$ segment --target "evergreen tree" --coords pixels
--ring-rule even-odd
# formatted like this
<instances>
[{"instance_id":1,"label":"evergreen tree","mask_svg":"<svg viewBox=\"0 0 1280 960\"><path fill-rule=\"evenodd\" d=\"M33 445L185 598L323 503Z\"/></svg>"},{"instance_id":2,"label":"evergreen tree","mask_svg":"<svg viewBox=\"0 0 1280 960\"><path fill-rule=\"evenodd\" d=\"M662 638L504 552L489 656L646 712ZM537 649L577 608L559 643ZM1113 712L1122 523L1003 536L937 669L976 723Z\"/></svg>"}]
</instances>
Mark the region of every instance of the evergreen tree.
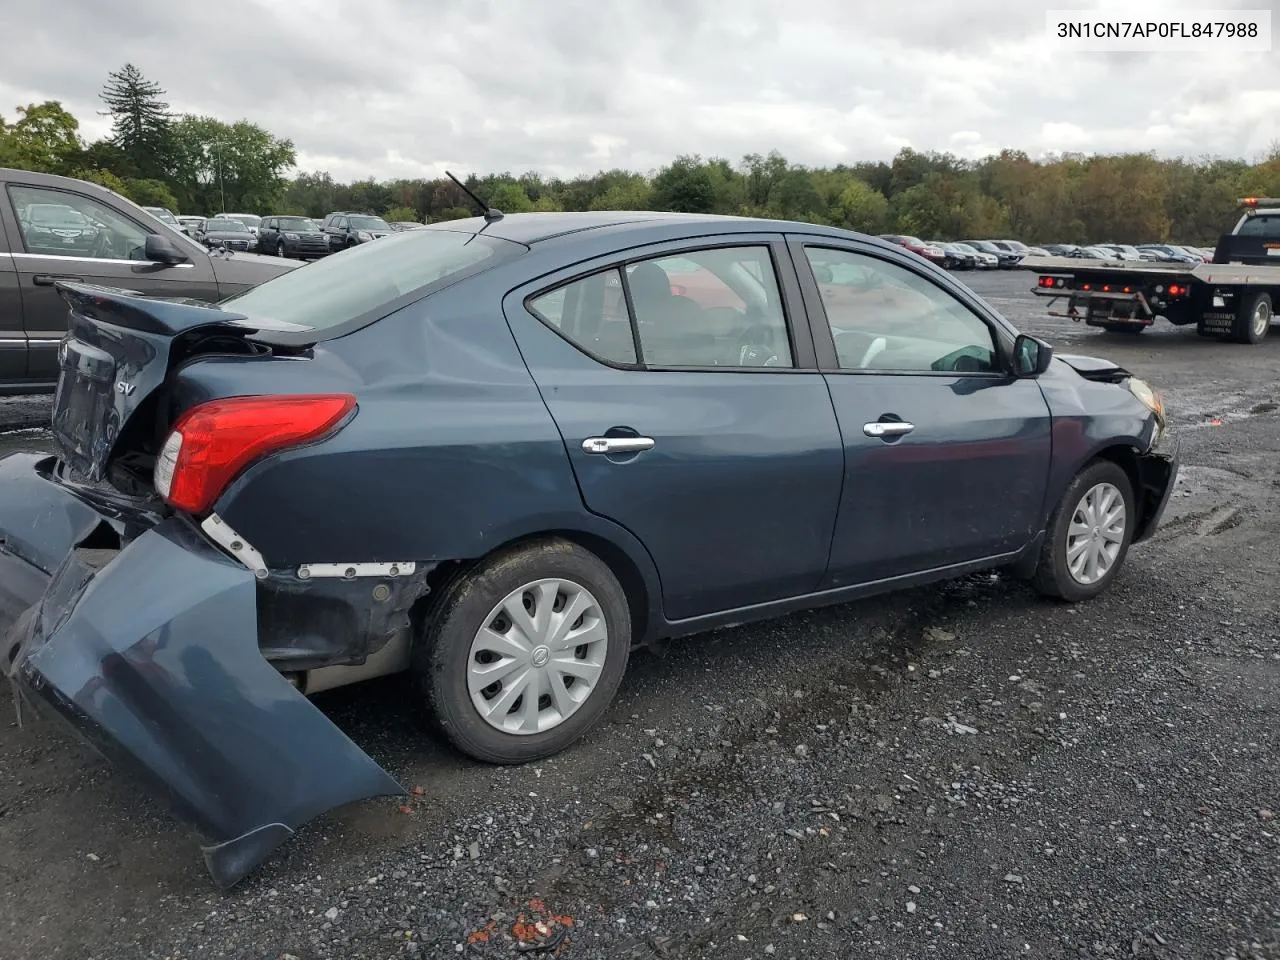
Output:
<instances>
[{"instance_id":1,"label":"evergreen tree","mask_svg":"<svg viewBox=\"0 0 1280 960\"><path fill-rule=\"evenodd\" d=\"M163 99L165 92L158 84L146 80L136 66L127 63L120 70L111 73L100 95L113 121L112 143L120 150L125 169L121 172L131 177L149 179L165 179L172 157L171 119L168 102Z\"/></svg>"}]
</instances>

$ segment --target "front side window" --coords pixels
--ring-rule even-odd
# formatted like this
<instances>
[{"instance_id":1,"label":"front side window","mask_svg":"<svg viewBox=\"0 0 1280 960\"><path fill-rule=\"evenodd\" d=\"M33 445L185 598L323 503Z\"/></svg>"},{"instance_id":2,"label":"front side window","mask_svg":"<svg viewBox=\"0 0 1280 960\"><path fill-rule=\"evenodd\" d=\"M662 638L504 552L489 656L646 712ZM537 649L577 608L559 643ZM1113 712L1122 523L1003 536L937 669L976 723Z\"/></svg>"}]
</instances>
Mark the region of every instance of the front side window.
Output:
<instances>
[{"instance_id":1,"label":"front side window","mask_svg":"<svg viewBox=\"0 0 1280 960\"><path fill-rule=\"evenodd\" d=\"M17 218L24 245L28 253L106 259L145 260L145 242L148 232L106 205L77 194L57 190L14 185L8 190Z\"/></svg>"},{"instance_id":2,"label":"front side window","mask_svg":"<svg viewBox=\"0 0 1280 960\"><path fill-rule=\"evenodd\" d=\"M908 373L918 372L993 373L1001 371L991 328L953 295L906 268L865 255L830 248L806 247L806 254L821 295L841 370Z\"/></svg>"},{"instance_id":3,"label":"front side window","mask_svg":"<svg viewBox=\"0 0 1280 960\"><path fill-rule=\"evenodd\" d=\"M627 265L626 276L644 363L650 367L792 367L793 363L781 294L767 246L745 246L693 251L676 256L655 258Z\"/></svg>"}]
</instances>

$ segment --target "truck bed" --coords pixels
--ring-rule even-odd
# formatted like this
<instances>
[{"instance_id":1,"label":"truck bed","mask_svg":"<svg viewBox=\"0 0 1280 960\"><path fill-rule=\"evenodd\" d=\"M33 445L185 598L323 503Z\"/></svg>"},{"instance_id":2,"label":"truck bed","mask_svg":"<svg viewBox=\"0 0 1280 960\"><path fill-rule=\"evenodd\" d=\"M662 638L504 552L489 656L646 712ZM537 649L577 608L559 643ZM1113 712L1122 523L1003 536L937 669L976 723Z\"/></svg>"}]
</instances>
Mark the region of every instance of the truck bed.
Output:
<instances>
[{"instance_id":1,"label":"truck bed","mask_svg":"<svg viewBox=\"0 0 1280 960\"><path fill-rule=\"evenodd\" d=\"M1140 261L1123 262L1064 257L1025 257L1018 267L1043 274L1084 272L1118 276L1128 275L1163 276L1184 280L1195 279L1207 284L1239 286L1280 286L1280 265L1216 264L1212 263L1180 264Z\"/></svg>"}]
</instances>

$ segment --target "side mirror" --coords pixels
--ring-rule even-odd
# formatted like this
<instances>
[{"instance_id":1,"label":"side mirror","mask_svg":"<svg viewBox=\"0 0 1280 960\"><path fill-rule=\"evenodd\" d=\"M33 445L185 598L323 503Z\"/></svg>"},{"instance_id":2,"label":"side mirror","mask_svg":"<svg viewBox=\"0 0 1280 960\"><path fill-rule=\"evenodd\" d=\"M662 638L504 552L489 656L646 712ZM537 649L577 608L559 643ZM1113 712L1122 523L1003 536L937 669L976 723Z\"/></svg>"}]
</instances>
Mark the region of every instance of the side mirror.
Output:
<instances>
[{"instance_id":1,"label":"side mirror","mask_svg":"<svg viewBox=\"0 0 1280 960\"><path fill-rule=\"evenodd\" d=\"M1052 347L1046 342L1021 333L1015 340L1013 351L1013 371L1015 376L1021 378L1033 378L1046 372L1051 362L1053 354Z\"/></svg>"},{"instance_id":2,"label":"side mirror","mask_svg":"<svg viewBox=\"0 0 1280 960\"><path fill-rule=\"evenodd\" d=\"M149 234L146 238L144 246L144 254L146 259L155 262L168 265L187 262L189 258L176 245L171 239L157 234Z\"/></svg>"}]
</instances>

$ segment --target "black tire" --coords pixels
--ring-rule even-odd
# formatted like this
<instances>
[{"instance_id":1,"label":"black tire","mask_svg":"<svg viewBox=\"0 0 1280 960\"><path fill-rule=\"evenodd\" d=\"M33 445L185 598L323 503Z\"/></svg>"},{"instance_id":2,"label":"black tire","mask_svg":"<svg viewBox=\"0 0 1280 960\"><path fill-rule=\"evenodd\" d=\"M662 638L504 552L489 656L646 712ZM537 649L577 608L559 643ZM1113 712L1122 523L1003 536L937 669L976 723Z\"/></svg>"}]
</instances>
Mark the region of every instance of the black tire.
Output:
<instances>
[{"instance_id":1,"label":"black tire","mask_svg":"<svg viewBox=\"0 0 1280 960\"><path fill-rule=\"evenodd\" d=\"M1127 324L1105 324L1101 327L1105 332L1113 334L1130 335L1135 335L1144 333L1147 328L1147 325Z\"/></svg>"},{"instance_id":2,"label":"black tire","mask_svg":"<svg viewBox=\"0 0 1280 960\"><path fill-rule=\"evenodd\" d=\"M1137 520L1137 506L1129 477L1121 467L1111 461L1097 460L1088 465L1071 481L1050 520L1032 582L1036 589L1044 595L1074 603L1092 598L1107 588L1123 566ZM1118 552L1109 569L1093 583L1082 583L1072 575L1067 562L1067 541L1069 529L1077 507L1087 492L1102 483L1110 484L1119 491L1125 505L1125 526Z\"/></svg>"},{"instance_id":3,"label":"black tire","mask_svg":"<svg viewBox=\"0 0 1280 960\"><path fill-rule=\"evenodd\" d=\"M1231 338L1238 343L1257 344L1267 337L1273 312L1271 295L1264 290L1252 294L1242 293L1232 329Z\"/></svg>"},{"instance_id":4,"label":"black tire","mask_svg":"<svg viewBox=\"0 0 1280 960\"><path fill-rule=\"evenodd\" d=\"M616 693L626 668L631 642L631 617L626 594L608 566L584 547L556 538L532 542L494 556L445 587L415 641L412 665L416 682L433 722L456 749L480 761L497 764L518 764L543 758L562 751L588 731L607 710ZM595 687L576 710L550 730L529 734L506 733L488 724L472 701L468 681L472 642L495 606L523 585L550 578L561 578L586 588L599 604L607 631L606 655Z\"/></svg>"}]
</instances>

